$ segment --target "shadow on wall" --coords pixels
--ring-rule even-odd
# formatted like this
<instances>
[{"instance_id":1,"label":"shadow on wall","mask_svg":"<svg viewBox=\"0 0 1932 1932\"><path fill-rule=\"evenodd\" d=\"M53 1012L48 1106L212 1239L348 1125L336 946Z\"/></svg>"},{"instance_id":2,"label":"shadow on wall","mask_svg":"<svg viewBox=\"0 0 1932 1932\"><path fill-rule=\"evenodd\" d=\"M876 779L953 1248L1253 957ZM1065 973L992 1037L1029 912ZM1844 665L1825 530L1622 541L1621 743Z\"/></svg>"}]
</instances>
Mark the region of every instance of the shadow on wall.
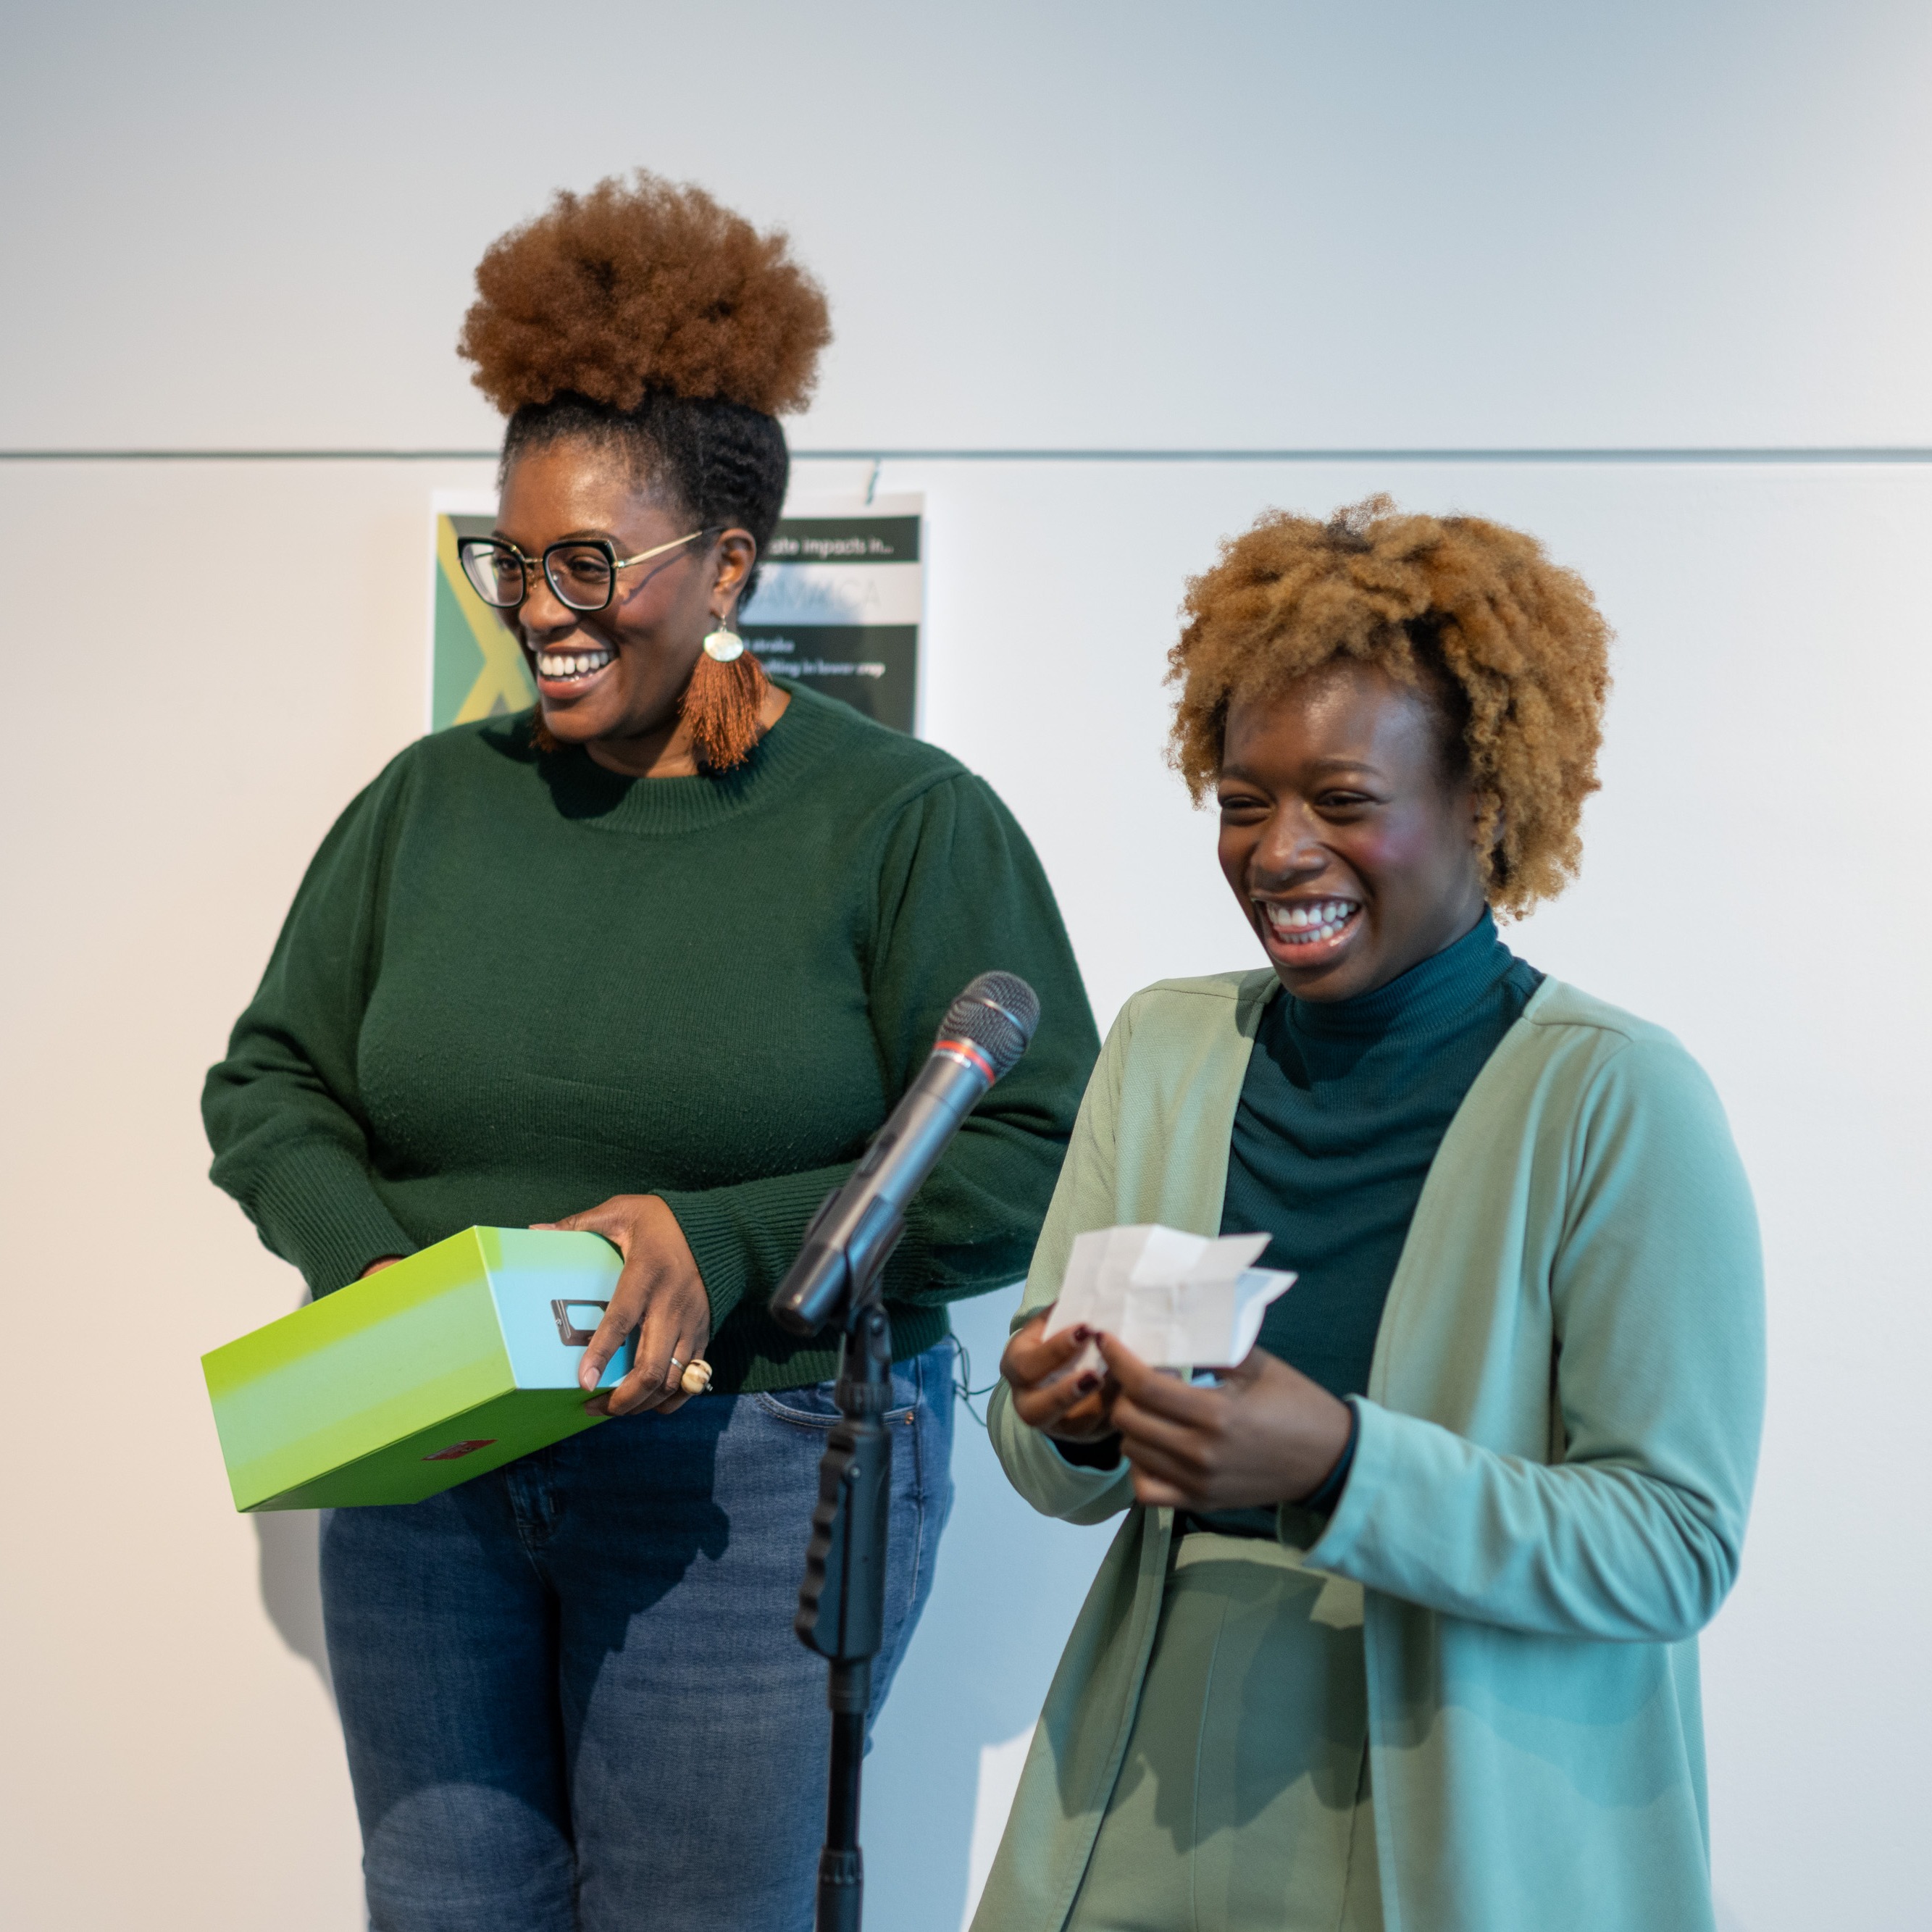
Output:
<instances>
[{"instance_id":1,"label":"shadow on wall","mask_svg":"<svg viewBox=\"0 0 1932 1932\"><path fill-rule=\"evenodd\" d=\"M262 1603L272 1623L290 1650L314 1666L333 1703L333 1687L325 1642L319 1580L320 1512L312 1510L258 1512L252 1519L258 1543L260 1582Z\"/></svg>"}]
</instances>

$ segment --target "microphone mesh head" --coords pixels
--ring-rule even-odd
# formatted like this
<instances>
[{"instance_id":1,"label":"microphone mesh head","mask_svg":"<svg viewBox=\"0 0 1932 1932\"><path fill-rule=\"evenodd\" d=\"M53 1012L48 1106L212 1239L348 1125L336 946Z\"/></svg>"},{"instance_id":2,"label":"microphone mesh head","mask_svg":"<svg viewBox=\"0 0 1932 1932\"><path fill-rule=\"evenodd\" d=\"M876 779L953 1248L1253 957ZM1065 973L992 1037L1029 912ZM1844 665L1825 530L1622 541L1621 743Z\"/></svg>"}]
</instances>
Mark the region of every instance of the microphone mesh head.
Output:
<instances>
[{"instance_id":1,"label":"microphone mesh head","mask_svg":"<svg viewBox=\"0 0 1932 1932\"><path fill-rule=\"evenodd\" d=\"M1022 1057L1036 1028L1040 1015L1038 996L1024 980L1010 973L993 971L979 975L951 1004L943 1022L939 1037L969 1040L984 1054L994 1068L995 1078L1004 1076Z\"/></svg>"}]
</instances>

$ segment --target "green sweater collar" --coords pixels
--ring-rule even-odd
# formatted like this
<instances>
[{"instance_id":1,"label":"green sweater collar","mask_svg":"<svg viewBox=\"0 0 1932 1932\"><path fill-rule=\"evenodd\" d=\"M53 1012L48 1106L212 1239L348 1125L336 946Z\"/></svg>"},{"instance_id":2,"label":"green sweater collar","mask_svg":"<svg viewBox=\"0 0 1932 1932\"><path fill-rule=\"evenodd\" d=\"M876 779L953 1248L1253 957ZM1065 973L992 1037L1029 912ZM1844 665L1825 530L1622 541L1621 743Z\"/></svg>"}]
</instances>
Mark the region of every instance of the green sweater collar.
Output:
<instances>
[{"instance_id":1,"label":"green sweater collar","mask_svg":"<svg viewBox=\"0 0 1932 1932\"><path fill-rule=\"evenodd\" d=\"M830 701L787 681L773 680L790 694L791 703L742 765L730 772L652 778L630 778L609 771L576 746L536 757L538 770L560 815L598 830L643 836L680 836L722 824L783 794L820 762L830 736L823 706Z\"/></svg>"}]
</instances>

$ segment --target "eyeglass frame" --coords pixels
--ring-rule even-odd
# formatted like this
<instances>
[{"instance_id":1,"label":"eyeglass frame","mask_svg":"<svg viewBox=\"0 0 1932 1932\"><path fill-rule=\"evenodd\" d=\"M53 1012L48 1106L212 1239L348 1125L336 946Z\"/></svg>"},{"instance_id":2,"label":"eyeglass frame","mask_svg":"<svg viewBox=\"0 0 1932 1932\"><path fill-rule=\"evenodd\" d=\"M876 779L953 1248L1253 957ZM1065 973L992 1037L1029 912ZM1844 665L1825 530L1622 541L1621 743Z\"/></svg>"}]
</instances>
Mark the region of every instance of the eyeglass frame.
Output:
<instances>
[{"instance_id":1,"label":"eyeglass frame","mask_svg":"<svg viewBox=\"0 0 1932 1932\"><path fill-rule=\"evenodd\" d=\"M532 571L538 572L561 605L575 614L586 616L608 608L616 598L618 574L622 570L692 542L722 526L708 526L628 557L618 558L613 541L604 536L564 538L546 546L538 557L532 558L512 541L499 536L472 536L459 538L456 545L458 562L466 581L489 608L505 613L519 610L530 595ZM584 607L570 602L550 572L550 559L560 550L586 548L602 550L610 568L610 587L602 604ZM486 548L508 551L517 559L523 574L523 592L513 603L496 604L484 596L467 570L467 553Z\"/></svg>"}]
</instances>

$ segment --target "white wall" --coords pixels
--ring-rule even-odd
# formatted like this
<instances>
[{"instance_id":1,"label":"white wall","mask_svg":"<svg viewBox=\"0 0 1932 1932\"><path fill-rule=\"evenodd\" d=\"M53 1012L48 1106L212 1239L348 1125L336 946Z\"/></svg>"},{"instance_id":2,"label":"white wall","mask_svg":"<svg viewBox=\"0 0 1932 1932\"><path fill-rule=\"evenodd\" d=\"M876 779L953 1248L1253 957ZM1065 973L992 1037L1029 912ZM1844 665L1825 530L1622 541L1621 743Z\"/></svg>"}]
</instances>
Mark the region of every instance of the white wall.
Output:
<instances>
[{"instance_id":1,"label":"white wall","mask_svg":"<svg viewBox=\"0 0 1932 1932\"><path fill-rule=\"evenodd\" d=\"M493 425L448 355L477 254L553 190L638 164L700 179L761 219L785 221L832 292L840 339L801 442L812 446L1385 446L1932 442L1932 248L1928 248L1932 14L1916 0L1630 0L1592 7L1508 0L1341 7L1315 0L1089 0L709 7L588 0L553 14L490 0L343 0L325 8L256 0L73 0L33 8L14 0L0 44L0 244L10 298L0 309L0 446L481 446Z\"/></svg>"},{"instance_id":2,"label":"white wall","mask_svg":"<svg viewBox=\"0 0 1932 1932\"><path fill-rule=\"evenodd\" d=\"M594 1L562 24L492 6L17 9L0 24L2 446L483 447L492 428L448 352L477 249L553 186L642 160L788 222L832 292L842 338L801 447L1928 444L1928 16L1903 5L1631 6L1558 22L1540 8L1273 8L622 9ZM1744 1932L1917 1927L1928 1908L1924 1508L1913 1472L1928 1283L1916 1207L1928 1160L1927 905L1916 790L1932 699L1922 564L1932 530L1932 467L1922 464L1028 463L889 462L880 484L929 495L929 732L994 780L1046 858L1103 1020L1136 984L1247 956L1198 818L1161 765L1161 663L1183 580L1264 502L1323 508L1372 489L1521 521L1589 576L1622 635L1609 746L1582 884L1520 934L1528 957L1678 1030L1726 1094L1763 1208L1772 1280L1772 1414L1745 1578L1706 1645L1718 1888ZM195 1356L291 1304L298 1285L205 1182L195 1096L322 828L420 718L428 491L488 482L487 463L0 464L0 549L14 722L5 758L4 1275L14 1379L0 1431L14 1481L0 1607L0 1914L8 1924L346 1932L358 1923L353 1825L317 1648L308 1526L230 1512ZM1036 1706L1098 1540L1034 1519L1003 1488L962 1418L960 1504L931 1612L881 1726L867 1832L877 1924L912 1932L958 1923L980 1750L1022 1730ZM620 79L572 100L542 50L568 30ZM868 464L802 464L802 488L843 487ZM295 553L317 533L340 547L326 586ZM1001 1310L968 1314L987 1379Z\"/></svg>"}]
</instances>

